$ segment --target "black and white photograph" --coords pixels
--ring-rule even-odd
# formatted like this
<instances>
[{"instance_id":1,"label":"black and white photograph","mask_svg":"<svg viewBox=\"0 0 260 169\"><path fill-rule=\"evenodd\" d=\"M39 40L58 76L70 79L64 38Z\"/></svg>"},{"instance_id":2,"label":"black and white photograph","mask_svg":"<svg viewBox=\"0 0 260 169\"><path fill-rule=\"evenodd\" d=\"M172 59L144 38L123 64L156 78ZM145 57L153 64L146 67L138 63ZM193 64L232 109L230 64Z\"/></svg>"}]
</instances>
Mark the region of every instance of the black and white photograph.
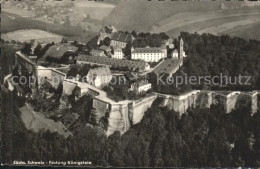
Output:
<instances>
[{"instance_id":1,"label":"black and white photograph","mask_svg":"<svg viewBox=\"0 0 260 169\"><path fill-rule=\"evenodd\" d=\"M254 168L260 167L260 1L242 0L1 0L1 33L1 129L0 145L1 149L0 163L4 167L24 167L121 168Z\"/></svg>"}]
</instances>

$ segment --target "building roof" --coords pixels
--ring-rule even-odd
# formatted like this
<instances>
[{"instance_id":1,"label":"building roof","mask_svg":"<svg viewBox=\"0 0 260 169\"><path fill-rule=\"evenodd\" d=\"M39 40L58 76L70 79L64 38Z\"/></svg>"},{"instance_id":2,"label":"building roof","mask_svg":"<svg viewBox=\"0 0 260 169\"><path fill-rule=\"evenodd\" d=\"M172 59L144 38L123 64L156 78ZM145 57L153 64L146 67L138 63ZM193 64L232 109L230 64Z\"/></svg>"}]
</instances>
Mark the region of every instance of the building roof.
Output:
<instances>
[{"instance_id":1,"label":"building roof","mask_svg":"<svg viewBox=\"0 0 260 169\"><path fill-rule=\"evenodd\" d=\"M107 33L112 33L117 31L113 26L109 25L104 27L103 27L101 31Z\"/></svg>"},{"instance_id":2,"label":"building roof","mask_svg":"<svg viewBox=\"0 0 260 169\"><path fill-rule=\"evenodd\" d=\"M128 43L126 42L131 42L132 40L132 35L130 34L128 34L120 32L116 32L112 34L111 40L123 42Z\"/></svg>"},{"instance_id":3,"label":"building roof","mask_svg":"<svg viewBox=\"0 0 260 169\"><path fill-rule=\"evenodd\" d=\"M122 52L122 49L117 47L117 48L114 49L114 52Z\"/></svg>"},{"instance_id":4,"label":"building roof","mask_svg":"<svg viewBox=\"0 0 260 169\"><path fill-rule=\"evenodd\" d=\"M78 84L68 81L64 80L63 83L63 93L68 94L66 95L71 95L73 91L77 85Z\"/></svg>"},{"instance_id":5,"label":"building roof","mask_svg":"<svg viewBox=\"0 0 260 169\"><path fill-rule=\"evenodd\" d=\"M164 53L164 51L160 48L136 48L131 52L134 53Z\"/></svg>"},{"instance_id":6,"label":"building roof","mask_svg":"<svg viewBox=\"0 0 260 169\"><path fill-rule=\"evenodd\" d=\"M45 53L43 56L43 58L46 58L48 56L59 59L67 52L69 51L74 52L78 49L77 47L69 45L63 45L57 44L59 45L54 45L49 47L49 48Z\"/></svg>"},{"instance_id":7,"label":"building roof","mask_svg":"<svg viewBox=\"0 0 260 169\"><path fill-rule=\"evenodd\" d=\"M101 66L103 67L98 67L90 69L88 73L88 75L93 76L107 76L112 75L112 74L109 67L107 66Z\"/></svg>"},{"instance_id":8,"label":"building roof","mask_svg":"<svg viewBox=\"0 0 260 169\"><path fill-rule=\"evenodd\" d=\"M91 54L103 54L103 51L101 50L97 50L93 49L95 50L91 50Z\"/></svg>"},{"instance_id":9,"label":"building roof","mask_svg":"<svg viewBox=\"0 0 260 169\"><path fill-rule=\"evenodd\" d=\"M136 78L132 73L128 72L127 72L124 74L126 78L127 78L131 81L136 79Z\"/></svg>"},{"instance_id":10,"label":"building roof","mask_svg":"<svg viewBox=\"0 0 260 169\"><path fill-rule=\"evenodd\" d=\"M146 81L142 80L137 82L132 83L131 88L134 87L135 88L139 88L150 84L152 84Z\"/></svg>"},{"instance_id":11,"label":"building roof","mask_svg":"<svg viewBox=\"0 0 260 169\"><path fill-rule=\"evenodd\" d=\"M79 55L77 59L78 61L82 61L94 63L99 64L111 65L112 68L119 68L117 69L124 68L128 68L130 70L137 71L141 71L146 69L147 63L143 61L125 60L127 59L122 60L122 59L111 58L103 57L98 57L86 55L80 54Z\"/></svg>"},{"instance_id":12,"label":"building roof","mask_svg":"<svg viewBox=\"0 0 260 169\"><path fill-rule=\"evenodd\" d=\"M174 49L173 53L178 53L178 50L176 49Z\"/></svg>"},{"instance_id":13,"label":"building roof","mask_svg":"<svg viewBox=\"0 0 260 169\"><path fill-rule=\"evenodd\" d=\"M99 47L99 49L105 51L109 51L111 49L107 46L103 45Z\"/></svg>"},{"instance_id":14,"label":"building roof","mask_svg":"<svg viewBox=\"0 0 260 169\"><path fill-rule=\"evenodd\" d=\"M142 81L144 80L141 81L137 83L139 88L140 87L147 85L150 84L152 84L146 81Z\"/></svg>"},{"instance_id":15,"label":"building roof","mask_svg":"<svg viewBox=\"0 0 260 169\"><path fill-rule=\"evenodd\" d=\"M161 63L154 69L154 73L157 74L170 74L174 73L181 64L182 61L179 59L167 59L165 60Z\"/></svg>"}]
</instances>

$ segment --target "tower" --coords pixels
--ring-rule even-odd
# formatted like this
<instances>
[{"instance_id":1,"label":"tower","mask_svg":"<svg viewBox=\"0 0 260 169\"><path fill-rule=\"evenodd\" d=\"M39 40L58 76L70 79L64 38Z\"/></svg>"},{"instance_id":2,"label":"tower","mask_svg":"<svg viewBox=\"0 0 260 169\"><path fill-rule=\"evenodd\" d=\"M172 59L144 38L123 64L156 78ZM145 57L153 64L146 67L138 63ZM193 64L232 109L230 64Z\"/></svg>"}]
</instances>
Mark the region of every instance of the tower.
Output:
<instances>
[{"instance_id":1,"label":"tower","mask_svg":"<svg viewBox=\"0 0 260 169\"><path fill-rule=\"evenodd\" d=\"M131 50L132 53L134 51L134 47L132 45Z\"/></svg>"},{"instance_id":2,"label":"tower","mask_svg":"<svg viewBox=\"0 0 260 169\"><path fill-rule=\"evenodd\" d=\"M179 59L183 60L183 51L184 53L183 49L183 45L184 43L181 37L180 41L179 52Z\"/></svg>"}]
</instances>

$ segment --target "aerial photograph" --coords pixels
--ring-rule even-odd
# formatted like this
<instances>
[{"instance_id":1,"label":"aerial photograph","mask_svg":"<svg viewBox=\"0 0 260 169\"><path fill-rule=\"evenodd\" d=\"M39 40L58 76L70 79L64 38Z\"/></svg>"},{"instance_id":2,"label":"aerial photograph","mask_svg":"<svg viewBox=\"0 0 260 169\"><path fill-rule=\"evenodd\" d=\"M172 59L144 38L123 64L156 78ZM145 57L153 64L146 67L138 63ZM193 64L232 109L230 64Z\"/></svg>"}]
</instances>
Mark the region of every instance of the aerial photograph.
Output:
<instances>
[{"instance_id":1,"label":"aerial photograph","mask_svg":"<svg viewBox=\"0 0 260 169\"><path fill-rule=\"evenodd\" d=\"M1 45L1 116L0 158L1 166L12 167L25 166L47 167L123 168L145 168L256 168L260 167L260 1L242 0L67 0L2 0L0 5Z\"/></svg>"}]
</instances>

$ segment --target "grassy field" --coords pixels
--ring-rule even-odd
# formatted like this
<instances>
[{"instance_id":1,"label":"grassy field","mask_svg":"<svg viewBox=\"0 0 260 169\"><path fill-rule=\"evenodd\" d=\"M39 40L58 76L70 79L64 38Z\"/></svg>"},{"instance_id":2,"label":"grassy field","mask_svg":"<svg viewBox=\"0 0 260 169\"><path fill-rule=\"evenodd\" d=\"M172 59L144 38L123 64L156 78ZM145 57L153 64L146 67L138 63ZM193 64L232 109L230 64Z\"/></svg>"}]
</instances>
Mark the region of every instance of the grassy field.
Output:
<instances>
[{"instance_id":1,"label":"grassy field","mask_svg":"<svg viewBox=\"0 0 260 169\"><path fill-rule=\"evenodd\" d=\"M89 31L85 31L80 28L72 26L68 26L55 24L43 22L28 18L21 17L17 15L3 12L1 14L1 33L5 33L26 29L37 29L46 31L61 35L65 37L70 40L76 40L84 43L86 42L95 36L96 36L96 33Z\"/></svg>"},{"instance_id":2,"label":"grassy field","mask_svg":"<svg viewBox=\"0 0 260 169\"><path fill-rule=\"evenodd\" d=\"M231 22L226 23L219 25L214 26L203 29L197 32L200 34L203 33L209 33L217 35L222 33L223 32L234 29L236 27L240 26L249 25L255 23L260 22L260 14L258 18L254 18L250 19L242 20Z\"/></svg>"},{"instance_id":3,"label":"grassy field","mask_svg":"<svg viewBox=\"0 0 260 169\"><path fill-rule=\"evenodd\" d=\"M9 7L11 8L3 8L2 11L5 12L16 14L23 17L34 17L35 16L34 12L23 9L13 8Z\"/></svg>"},{"instance_id":4,"label":"grassy field","mask_svg":"<svg viewBox=\"0 0 260 169\"><path fill-rule=\"evenodd\" d=\"M256 17L260 14L260 11L250 11L252 10L241 11L237 10L239 11L231 11L225 12L221 11L209 12L206 13L202 12L190 12L180 13L176 15L174 15L166 19L159 22L158 24L159 26L153 28L152 32L157 32L155 33L162 32L166 32L179 27L196 23L206 21L210 22L215 20L216 19L223 19L224 22L226 18L229 22L234 20L227 19L230 18L241 20L243 17L243 21L244 20Z\"/></svg>"},{"instance_id":5,"label":"grassy field","mask_svg":"<svg viewBox=\"0 0 260 169\"><path fill-rule=\"evenodd\" d=\"M152 32L156 33L161 32L166 32L170 36L177 37L181 31L194 32L205 32L209 31L211 33L220 34L230 29L234 29L239 26L243 27L258 22L260 17L260 3L250 8L247 2L231 2L219 1L201 2L195 1L191 2L179 1L152 1L140 0L137 4L137 0L133 0L131 1L120 1L118 4L106 20L106 23L114 25L119 30L126 30L130 31L135 30L138 32Z\"/></svg>"},{"instance_id":6,"label":"grassy field","mask_svg":"<svg viewBox=\"0 0 260 169\"><path fill-rule=\"evenodd\" d=\"M139 31L150 31L151 27L159 23L160 21L179 13L188 11L191 12L202 11L200 12L216 10L220 9L220 2L205 2L201 3L197 2L192 2L174 1L176 2L168 1L151 1L147 2L147 0L132 0L130 1L120 1L113 11L111 13L107 19L107 22L112 24L116 26L116 28L130 31L134 30Z\"/></svg>"},{"instance_id":7,"label":"grassy field","mask_svg":"<svg viewBox=\"0 0 260 169\"><path fill-rule=\"evenodd\" d=\"M260 41L260 22L255 23L241 26L238 26L234 28L231 30L224 31L223 34L228 34L232 36L236 36L247 39L255 39Z\"/></svg>"},{"instance_id":8,"label":"grassy field","mask_svg":"<svg viewBox=\"0 0 260 169\"><path fill-rule=\"evenodd\" d=\"M181 31L184 31L194 33L194 32L203 33L222 34L229 34L233 36L232 32L235 32L235 29L237 29L237 27L246 27L248 28L254 25L252 23L256 23L260 20L258 19L260 15L260 14L256 15L250 15L236 16L221 18L215 19L199 22L193 23L178 27L169 31L167 31L167 34L172 37L177 37ZM254 37L255 39L259 39L260 37L259 35L254 36L242 36L247 39ZM238 34L236 34L236 36L241 36ZM248 25L243 25L246 24Z\"/></svg>"},{"instance_id":9,"label":"grassy field","mask_svg":"<svg viewBox=\"0 0 260 169\"><path fill-rule=\"evenodd\" d=\"M55 34L40 30L34 29L29 29L25 30L19 30L14 32L10 32L2 35L2 38L5 40L11 41L12 40L22 42L28 42L32 39L38 40L45 39L55 39L55 41L60 41L62 40L62 36Z\"/></svg>"},{"instance_id":10,"label":"grassy field","mask_svg":"<svg viewBox=\"0 0 260 169\"><path fill-rule=\"evenodd\" d=\"M259 11L259 8L255 7L244 7L245 2L236 2L210 1L202 2L194 1L151 1L147 2L147 0L132 0L130 1L119 1L118 5L115 8L111 13L107 19L106 22L116 26L120 29L131 31L133 30L140 31L150 31L153 26L160 26L161 21L165 20L175 15L179 15L177 19L183 19L183 14L188 13L205 13L217 11L224 12L231 12L239 10L249 10L253 12L253 10Z\"/></svg>"},{"instance_id":11,"label":"grassy field","mask_svg":"<svg viewBox=\"0 0 260 169\"><path fill-rule=\"evenodd\" d=\"M103 20L103 18L108 16L114 8L116 6L112 4L102 3L100 3L92 1L79 0L74 2L75 5L74 10L80 13L81 14L89 15L92 19Z\"/></svg>"}]
</instances>

